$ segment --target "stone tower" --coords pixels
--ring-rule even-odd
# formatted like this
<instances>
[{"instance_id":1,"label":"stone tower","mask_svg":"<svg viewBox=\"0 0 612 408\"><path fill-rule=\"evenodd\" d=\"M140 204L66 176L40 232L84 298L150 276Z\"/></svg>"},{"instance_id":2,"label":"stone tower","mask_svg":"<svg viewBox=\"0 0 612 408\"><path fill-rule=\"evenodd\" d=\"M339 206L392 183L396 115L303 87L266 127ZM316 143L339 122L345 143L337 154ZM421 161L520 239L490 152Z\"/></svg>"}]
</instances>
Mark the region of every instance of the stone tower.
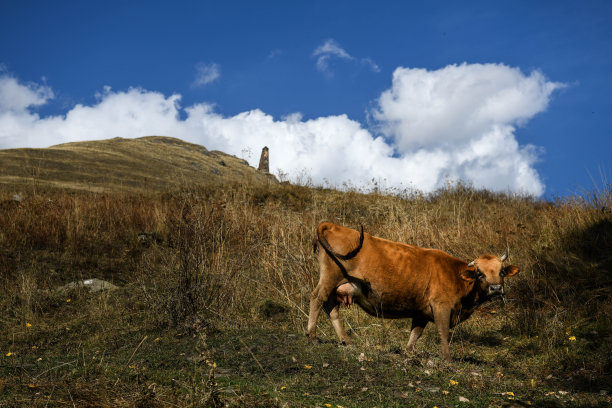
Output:
<instances>
[{"instance_id":1,"label":"stone tower","mask_svg":"<svg viewBox=\"0 0 612 408\"><path fill-rule=\"evenodd\" d=\"M269 173L269 150L267 146L265 146L262 150L258 168L258 171L261 171L265 173Z\"/></svg>"}]
</instances>

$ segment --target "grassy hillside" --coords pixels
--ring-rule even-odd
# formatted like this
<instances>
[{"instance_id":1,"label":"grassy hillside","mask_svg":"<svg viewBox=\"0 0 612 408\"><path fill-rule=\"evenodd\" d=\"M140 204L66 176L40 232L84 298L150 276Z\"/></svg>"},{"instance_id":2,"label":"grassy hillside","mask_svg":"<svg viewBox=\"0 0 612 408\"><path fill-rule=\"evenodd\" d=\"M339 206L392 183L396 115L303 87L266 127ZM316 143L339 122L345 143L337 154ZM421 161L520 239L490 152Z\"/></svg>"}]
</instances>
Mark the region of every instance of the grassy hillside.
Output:
<instances>
[{"instance_id":1,"label":"grassy hillside","mask_svg":"<svg viewBox=\"0 0 612 408\"><path fill-rule=\"evenodd\" d=\"M245 161L218 151L210 151L202 146L169 137L150 136L133 139L116 138L107 140L63 144L44 149L16 149L0 150L0 185L17 190L54 187L76 190L83 190L99 192L110 191L141 192L162 192L184 185L196 186L247 181L254 184L274 182L275 180L258 172Z\"/></svg>"},{"instance_id":2,"label":"grassy hillside","mask_svg":"<svg viewBox=\"0 0 612 408\"><path fill-rule=\"evenodd\" d=\"M241 183L224 187L194 187L163 194L97 193L46 189L28 193L20 204L9 199L14 191L6 190L0 194L0 406L190 407L195 406L363 407L610 406L612 400L612 195L609 189L588 199L573 198L553 203L474 190L459 186L428 195L385 196L274 184ZM442 249L468 261L483 253L502 253L508 244L511 262L521 268L521 274L507 280L507 305L497 301L486 305L452 332L451 364L440 360L437 331L429 324L413 355L404 353L410 327L410 320L377 320L355 308L340 311L355 340L353 346L338 346L332 327L323 315L319 322L320 343L310 343L304 335L310 292L319 278L310 243L316 224L324 219L356 227L363 224L367 232L390 239ZM90 278L105 279L120 287L115 290L95 293L83 288L57 289L68 282Z\"/></svg>"}]
</instances>

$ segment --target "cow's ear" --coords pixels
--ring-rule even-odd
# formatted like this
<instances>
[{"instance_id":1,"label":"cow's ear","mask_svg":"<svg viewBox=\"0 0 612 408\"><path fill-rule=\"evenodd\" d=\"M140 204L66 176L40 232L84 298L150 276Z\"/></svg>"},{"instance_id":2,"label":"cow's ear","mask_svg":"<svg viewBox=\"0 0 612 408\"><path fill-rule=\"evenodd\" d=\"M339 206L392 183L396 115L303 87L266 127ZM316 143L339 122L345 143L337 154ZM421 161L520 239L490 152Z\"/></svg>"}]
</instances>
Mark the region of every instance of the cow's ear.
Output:
<instances>
[{"instance_id":1,"label":"cow's ear","mask_svg":"<svg viewBox=\"0 0 612 408\"><path fill-rule=\"evenodd\" d=\"M519 273L519 268L515 266L511 265L504 267L502 271L502 276L507 277L517 275L515 274Z\"/></svg>"},{"instance_id":2,"label":"cow's ear","mask_svg":"<svg viewBox=\"0 0 612 408\"><path fill-rule=\"evenodd\" d=\"M459 275L461 279L466 280L464 281L470 282L474 281L476 278L476 270L474 269L466 269Z\"/></svg>"}]
</instances>

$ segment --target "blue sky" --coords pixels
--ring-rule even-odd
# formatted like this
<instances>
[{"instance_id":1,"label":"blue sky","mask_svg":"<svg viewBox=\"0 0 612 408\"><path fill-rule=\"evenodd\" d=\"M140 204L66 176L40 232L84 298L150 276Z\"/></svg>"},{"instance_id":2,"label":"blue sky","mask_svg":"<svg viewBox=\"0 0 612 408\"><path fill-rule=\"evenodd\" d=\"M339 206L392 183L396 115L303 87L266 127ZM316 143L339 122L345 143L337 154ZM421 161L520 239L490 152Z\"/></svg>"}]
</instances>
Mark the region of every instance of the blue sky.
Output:
<instances>
[{"instance_id":1,"label":"blue sky","mask_svg":"<svg viewBox=\"0 0 612 408\"><path fill-rule=\"evenodd\" d=\"M572 2L556 1L318 2L93 2L1 1L0 6L0 148L47 146L68 141L161 134L178 137L245 158L256 165L262 145L270 145L272 169L300 182L310 177L317 184L368 186L372 179L390 187L434 190L450 179L463 179L480 187L554 197L589 190L612 177L612 101L612 3L607 1Z\"/></svg>"}]
</instances>

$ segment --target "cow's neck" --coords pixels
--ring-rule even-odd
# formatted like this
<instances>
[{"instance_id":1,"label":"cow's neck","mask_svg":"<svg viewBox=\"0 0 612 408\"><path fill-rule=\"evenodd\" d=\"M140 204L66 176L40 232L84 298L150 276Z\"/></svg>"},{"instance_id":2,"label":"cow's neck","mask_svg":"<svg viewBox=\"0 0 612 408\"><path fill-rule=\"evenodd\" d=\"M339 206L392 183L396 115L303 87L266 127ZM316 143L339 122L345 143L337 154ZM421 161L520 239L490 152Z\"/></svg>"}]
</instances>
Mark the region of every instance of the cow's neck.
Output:
<instances>
[{"instance_id":1,"label":"cow's neck","mask_svg":"<svg viewBox=\"0 0 612 408\"><path fill-rule=\"evenodd\" d=\"M460 320L462 321L468 318L480 305L488 300L485 293L481 291L478 284L475 281L474 283L468 284L467 293L462 299L461 304L462 302L461 318Z\"/></svg>"}]
</instances>

